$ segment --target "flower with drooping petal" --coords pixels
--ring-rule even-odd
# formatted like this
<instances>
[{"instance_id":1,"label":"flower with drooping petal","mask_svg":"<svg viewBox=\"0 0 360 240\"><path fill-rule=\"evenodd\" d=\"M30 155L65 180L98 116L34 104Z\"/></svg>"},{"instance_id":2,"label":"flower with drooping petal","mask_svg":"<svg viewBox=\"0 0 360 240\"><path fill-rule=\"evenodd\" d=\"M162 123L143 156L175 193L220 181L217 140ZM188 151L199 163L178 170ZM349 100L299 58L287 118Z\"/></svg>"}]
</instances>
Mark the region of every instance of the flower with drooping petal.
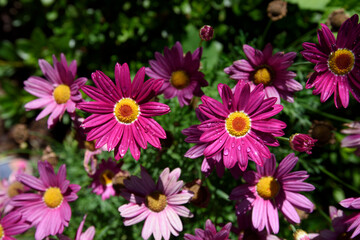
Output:
<instances>
[{"instance_id":1,"label":"flower with drooping petal","mask_svg":"<svg viewBox=\"0 0 360 240\"><path fill-rule=\"evenodd\" d=\"M84 233L82 232L87 215L84 215L83 219L78 228L75 238L75 240L93 240L93 239L95 235L95 228L94 226L90 226ZM60 234L59 234L56 236L60 239L58 240L70 240L72 239L64 235Z\"/></svg>"},{"instance_id":2,"label":"flower with drooping petal","mask_svg":"<svg viewBox=\"0 0 360 240\"><path fill-rule=\"evenodd\" d=\"M101 195L102 200L106 200L107 199L111 196L115 196L116 194L115 190L113 186L113 179L115 175L121 171L121 167L123 163L124 162L117 163L115 162L110 158L106 161L103 159L101 163L98 165L96 170L94 174L90 176L93 179L90 187L92 188L94 193L98 195Z\"/></svg>"},{"instance_id":3,"label":"flower with drooping petal","mask_svg":"<svg viewBox=\"0 0 360 240\"><path fill-rule=\"evenodd\" d=\"M346 136L341 142L341 147L357 148L357 150L355 152L356 155L360 156L360 122L351 122L353 123L349 123L343 124L348 127L348 129L344 129L340 131L345 134L349 134L349 136Z\"/></svg>"},{"instance_id":4,"label":"flower with drooping petal","mask_svg":"<svg viewBox=\"0 0 360 240\"><path fill-rule=\"evenodd\" d=\"M312 202L298 192L303 191L311 191L315 189L312 184L302 182L309 177L306 171L302 171L290 172L296 164L298 159L293 152L283 159L276 169L276 160L274 155L266 161L263 167L257 165L257 172L252 171L248 171L242 176L247 183L239 186L232 190L230 197L231 200L238 200L238 210L240 214L245 214L249 211L252 211L252 226L260 231L265 228L269 232L278 233L279 229L279 224L278 209L282 212L286 220L291 223L300 223L300 218L295 208L308 212L312 212L314 206Z\"/></svg>"},{"instance_id":5,"label":"flower with drooping petal","mask_svg":"<svg viewBox=\"0 0 360 240\"><path fill-rule=\"evenodd\" d=\"M94 102L84 102L78 105L80 109L87 112L92 113L92 115L84 120L82 125L87 133L87 141L96 140L95 148L100 148L106 144L109 151L114 149L115 159L123 158L129 148L132 155L137 161L140 157L140 148L146 149L148 143L157 148L161 149L159 138L166 139L166 134L163 128L154 120L151 117L165 114L170 112L170 108L165 104L156 102L149 102L149 100L155 97L163 82L162 80L150 79L144 82L145 72L144 66L138 71L132 83L131 81L129 69L126 63L121 66L118 62L115 67L115 84L101 71L92 72L92 78L96 86L84 86L82 89L88 96L95 100Z\"/></svg>"},{"instance_id":6,"label":"flower with drooping petal","mask_svg":"<svg viewBox=\"0 0 360 240\"><path fill-rule=\"evenodd\" d=\"M155 54L155 60L150 60L149 63L151 67L146 68L146 74L152 78L165 80L161 88L159 93L164 93L164 96L167 100L178 96L178 100L181 107L189 104L194 95L200 97L204 94L200 87L208 86L208 82L204 78L204 74L199 71L201 57L202 55L202 48L197 48L194 53L188 52L184 54L180 42L176 42L172 48L165 47L164 52L164 56L157 52Z\"/></svg>"},{"instance_id":7,"label":"flower with drooping petal","mask_svg":"<svg viewBox=\"0 0 360 240\"><path fill-rule=\"evenodd\" d=\"M355 238L356 236L360 236L360 212L358 212L353 214L346 220L346 222L349 226L350 225L347 229L348 232L353 231L351 238ZM358 198L350 198L343 200L339 203L340 205L346 208L360 210L360 197Z\"/></svg>"},{"instance_id":8,"label":"flower with drooping petal","mask_svg":"<svg viewBox=\"0 0 360 240\"><path fill-rule=\"evenodd\" d=\"M197 158L203 155L203 150L207 147L208 143L200 140L200 138L204 131L203 131L198 128L201 125L193 125L188 128L182 130L182 133L188 137L184 140L189 143L196 143L196 145L192 147L186 152L184 156L192 159ZM207 178L216 166L217 176L222 177L225 170L223 159L223 151L220 151L212 157L207 158L207 157L204 158L201 167L201 171ZM238 163L229 169L234 178L237 178L243 174ZM201 112L198 107L195 111L198 119L202 122L210 119Z\"/></svg>"},{"instance_id":9,"label":"flower with drooping petal","mask_svg":"<svg viewBox=\"0 0 360 240\"><path fill-rule=\"evenodd\" d=\"M205 224L205 228L204 230L200 229L195 229L195 236L192 235L187 233L184 235L184 239L187 240L229 240L229 236L231 227L232 225L231 223L227 223L219 232L217 232L215 226L211 221L212 220L208 219Z\"/></svg>"},{"instance_id":10,"label":"flower with drooping petal","mask_svg":"<svg viewBox=\"0 0 360 240\"><path fill-rule=\"evenodd\" d=\"M290 147L294 150L300 152L307 152L305 153L310 154L312 153L311 151L317 141L317 140L310 137L310 135L297 133L290 136L289 141Z\"/></svg>"},{"instance_id":11,"label":"flower with drooping petal","mask_svg":"<svg viewBox=\"0 0 360 240\"><path fill-rule=\"evenodd\" d=\"M24 221L24 220L21 215L22 214L17 211L12 211L0 219L0 239L3 240L14 240L16 239L11 236L20 234L28 230L30 227L29 223Z\"/></svg>"},{"instance_id":12,"label":"flower with drooping petal","mask_svg":"<svg viewBox=\"0 0 360 240\"><path fill-rule=\"evenodd\" d=\"M36 228L35 239L38 240L45 238L46 236L59 234L63 232L65 227L67 227L71 217L71 209L68 202L75 201L78 197L76 193L80 190L80 186L76 184L70 184L69 180L66 180L66 165L61 165L56 175L51 164L46 161L45 162L39 161L38 164L39 178L25 174L21 174L17 176L17 180L39 193L23 193L16 196L12 199L12 204L22 215L25 220L31 222Z\"/></svg>"},{"instance_id":13,"label":"flower with drooping petal","mask_svg":"<svg viewBox=\"0 0 360 240\"><path fill-rule=\"evenodd\" d=\"M334 94L334 100L336 108L347 107L349 103L349 90L356 100L360 103L360 84L359 80L360 70L360 41L358 40L360 37L360 26L358 23L359 18L357 14L355 14L341 25L336 39L331 31L325 24L321 24L322 28L318 30L318 36L319 44L304 42L303 47L305 50L301 52L304 58L312 63L317 64L314 68L315 71L308 80L305 87L308 89L315 87L312 93L316 95L321 94L320 99L321 102L325 102L330 96Z\"/></svg>"},{"instance_id":14,"label":"flower with drooping petal","mask_svg":"<svg viewBox=\"0 0 360 240\"><path fill-rule=\"evenodd\" d=\"M296 75L295 73L287 70L292 64L296 56L296 52L290 52L285 54L280 51L273 55L273 49L270 43L265 46L263 51L255 49L248 45L244 45L243 48L244 52L248 59L249 60L243 60L245 59L235 61L231 66L224 69L226 74L231 75L229 77L238 81L249 82L251 89L254 89L256 85L263 84L266 98L275 97L277 98L276 104L280 104L280 97L289 102L294 102L293 96L296 91L302 90L302 85L294 79Z\"/></svg>"},{"instance_id":15,"label":"flower with drooping petal","mask_svg":"<svg viewBox=\"0 0 360 240\"><path fill-rule=\"evenodd\" d=\"M207 159L217 157L220 153L225 167L230 169L238 164L243 172L247 167L249 158L257 164L262 166L265 160L271 157L270 151L267 146L280 146L275 137L284 135L282 129L286 127L285 123L279 120L271 118L283 109L282 105L275 104L277 98L272 98L264 99L263 85L259 84L251 91L248 83L238 82L234 94L227 85L221 84L218 85L219 92L223 103L218 102L218 101L207 96L201 98L203 103L199 106L200 112L205 115L208 119L201 122L197 128L203 132L199 140L203 143L203 154Z\"/></svg>"},{"instance_id":16,"label":"flower with drooping petal","mask_svg":"<svg viewBox=\"0 0 360 240\"><path fill-rule=\"evenodd\" d=\"M193 216L187 208L182 205L188 202L194 194L185 190L180 190L183 186L183 181L177 181L182 171L178 168L170 172L169 168L164 169L160 175L157 185L143 167L141 169L141 178L131 176L129 180L124 180L125 190L120 194L131 203L120 206L119 209L120 215L125 218L124 223L125 226L129 226L145 220L145 221L142 231L142 238L146 240L153 234L155 240L159 240L163 238L166 240L170 239L170 234L176 236L183 230L183 226L179 216L186 217L191 217Z\"/></svg>"},{"instance_id":17,"label":"flower with drooping petal","mask_svg":"<svg viewBox=\"0 0 360 240\"><path fill-rule=\"evenodd\" d=\"M64 115L65 109L72 117L75 114L76 104L82 101L82 97L79 91L82 86L86 83L87 79L83 77L74 80L77 72L77 65L76 60L73 60L69 66L68 65L64 54L61 54L61 58L60 63L53 54L53 60L54 68L48 62L43 59L39 59L39 65L46 79L40 77L34 76L29 77L24 83L26 91L39 98L25 104L25 108L27 111L40 108L44 108L36 118L37 121L50 114L47 123L49 129Z\"/></svg>"}]
</instances>

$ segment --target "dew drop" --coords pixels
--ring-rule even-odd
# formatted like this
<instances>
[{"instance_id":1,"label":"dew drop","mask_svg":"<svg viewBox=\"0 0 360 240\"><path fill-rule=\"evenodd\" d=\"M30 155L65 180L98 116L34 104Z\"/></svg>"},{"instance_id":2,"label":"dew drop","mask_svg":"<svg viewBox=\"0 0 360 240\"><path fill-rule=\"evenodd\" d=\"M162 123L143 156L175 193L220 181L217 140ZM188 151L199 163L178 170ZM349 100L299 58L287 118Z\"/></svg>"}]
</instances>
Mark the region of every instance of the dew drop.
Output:
<instances>
[{"instance_id":1,"label":"dew drop","mask_svg":"<svg viewBox=\"0 0 360 240\"><path fill-rule=\"evenodd\" d=\"M235 147L235 143L232 143L231 146L233 149Z\"/></svg>"},{"instance_id":2,"label":"dew drop","mask_svg":"<svg viewBox=\"0 0 360 240\"><path fill-rule=\"evenodd\" d=\"M224 150L224 154L226 157L229 153L229 152L228 148L225 148Z\"/></svg>"},{"instance_id":3,"label":"dew drop","mask_svg":"<svg viewBox=\"0 0 360 240\"><path fill-rule=\"evenodd\" d=\"M247 150L248 153L252 150L248 147Z\"/></svg>"},{"instance_id":4,"label":"dew drop","mask_svg":"<svg viewBox=\"0 0 360 240\"><path fill-rule=\"evenodd\" d=\"M240 151L241 150L241 146L240 145L236 148Z\"/></svg>"}]
</instances>

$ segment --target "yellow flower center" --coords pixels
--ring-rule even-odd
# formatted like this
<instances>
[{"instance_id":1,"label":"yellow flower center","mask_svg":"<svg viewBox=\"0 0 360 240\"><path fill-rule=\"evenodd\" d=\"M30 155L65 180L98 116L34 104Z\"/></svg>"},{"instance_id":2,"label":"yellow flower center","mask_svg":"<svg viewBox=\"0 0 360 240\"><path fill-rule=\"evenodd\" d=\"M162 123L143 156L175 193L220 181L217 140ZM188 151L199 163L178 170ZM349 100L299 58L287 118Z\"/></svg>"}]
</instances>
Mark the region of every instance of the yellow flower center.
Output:
<instances>
[{"instance_id":1,"label":"yellow flower center","mask_svg":"<svg viewBox=\"0 0 360 240\"><path fill-rule=\"evenodd\" d=\"M182 70L178 70L178 71L173 72L171 76L170 82L174 88L175 87L177 89L183 89L189 85L190 81L190 79L186 72Z\"/></svg>"},{"instance_id":2,"label":"yellow flower center","mask_svg":"<svg viewBox=\"0 0 360 240\"><path fill-rule=\"evenodd\" d=\"M19 194L24 191L24 185L21 183L17 181L12 182L8 188L7 192L9 197L11 198Z\"/></svg>"},{"instance_id":3,"label":"yellow flower center","mask_svg":"<svg viewBox=\"0 0 360 240\"><path fill-rule=\"evenodd\" d=\"M310 240L309 236L308 235L304 230L298 229L293 235L295 240Z\"/></svg>"},{"instance_id":4,"label":"yellow flower center","mask_svg":"<svg viewBox=\"0 0 360 240\"><path fill-rule=\"evenodd\" d=\"M138 117L140 113L140 109L138 105L133 99L127 98L123 98L115 105L114 110L114 114L117 120L121 123L125 124L129 124L135 121Z\"/></svg>"},{"instance_id":5,"label":"yellow flower center","mask_svg":"<svg viewBox=\"0 0 360 240\"><path fill-rule=\"evenodd\" d=\"M333 73L337 75L344 75L348 73L353 69L355 61L355 57L352 51L351 51L347 49L339 49L334 52L331 53L328 60L328 66L332 73Z\"/></svg>"},{"instance_id":6,"label":"yellow flower center","mask_svg":"<svg viewBox=\"0 0 360 240\"><path fill-rule=\"evenodd\" d=\"M64 104L65 103L70 99L71 95L70 87L68 85L62 84L55 88L53 92L53 96L56 102L56 103L60 104Z\"/></svg>"},{"instance_id":7,"label":"yellow flower center","mask_svg":"<svg viewBox=\"0 0 360 240\"><path fill-rule=\"evenodd\" d=\"M2 225L0 223L0 239L2 239L4 237L4 233Z\"/></svg>"},{"instance_id":8,"label":"yellow flower center","mask_svg":"<svg viewBox=\"0 0 360 240\"><path fill-rule=\"evenodd\" d=\"M276 197L280 189L280 186L276 179L271 176L265 176L267 177L262 177L259 181L256 186L256 188L258 195L264 199L270 199Z\"/></svg>"},{"instance_id":9,"label":"yellow flower center","mask_svg":"<svg viewBox=\"0 0 360 240\"><path fill-rule=\"evenodd\" d=\"M154 192L146 196L145 201L146 206L151 210L154 212L160 212L165 209L165 208L167 205L167 199L165 195L157 191Z\"/></svg>"},{"instance_id":10,"label":"yellow flower center","mask_svg":"<svg viewBox=\"0 0 360 240\"><path fill-rule=\"evenodd\" d=\"M59 188L57 187L49 187L45 192L43 198L43 200L48 207L51 208L56 208L60 206L63 200L63 196Z\"/></svg>"},{"instance_id":11,"label":"yellow flower center","mask_svg":"<svg viewBox=\"0 0 360 240\"><path fill-rule=\"evenodd\" d=\"M111 170L107 169L103 171L100 176L100 182L104 185L112 185L113 182L112 179L114 176L115 175Z\"/></svg>"},{"instance_id":12,"label":"yellow flower center","mask_svg":"<svg viewBox=\"0 0 360 240\"><path fill-rule=\"evenodd\" d=\"M251 120L247 114L242 111L240 112L234 112L230 114L229 115L225 121L226 129L231 136L236 137L242 137L246 135L250 130L251 126Z\"/></svg>"},{"instance_id":13,"label":"yellow flower center","mask_svg":"<svg viewBox=\"0 0 360 240\"><path fill-rule=\"evenodd\" d=\"M261 83L265 86L267 86L271 84L272 80L272 70L270 67L266 66L263 66L259 68L253 73L253 80L256 85L260 84Z\"/></svg>"}]
</instances>

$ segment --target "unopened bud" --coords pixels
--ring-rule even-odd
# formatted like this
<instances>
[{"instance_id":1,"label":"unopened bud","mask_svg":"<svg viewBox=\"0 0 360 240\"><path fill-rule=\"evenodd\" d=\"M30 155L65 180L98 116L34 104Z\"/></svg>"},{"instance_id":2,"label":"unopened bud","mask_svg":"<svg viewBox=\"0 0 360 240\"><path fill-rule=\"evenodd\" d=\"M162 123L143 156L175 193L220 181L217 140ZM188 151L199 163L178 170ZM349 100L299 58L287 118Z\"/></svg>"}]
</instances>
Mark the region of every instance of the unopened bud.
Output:
<instances>
[{"instance_id":1,"label":"unopened bud","mask_svg":"<svg viewBox=\"0 0 360 240\"><path fill-rule=\"evenodd\" d=\"M210 41L213 37L214 31L213 27L212 27L209 25L204 25L200 30L199 34L201 39L205 41Z\"/></svg>"},{"instance_id":2,"label":"unopened bud","mask_svg":"<svg viewBox=\"0 0 360 240\"><path fill-rule=\"evenodd\" d=\"M300 152L307 152L305 153L310 154L312 153L311 151L317 141L317 140L310 137L309 135L305 134L295 133L297 134L293 134L289 139L290 147L294 150Z\"/></svg>"}]
</instances>

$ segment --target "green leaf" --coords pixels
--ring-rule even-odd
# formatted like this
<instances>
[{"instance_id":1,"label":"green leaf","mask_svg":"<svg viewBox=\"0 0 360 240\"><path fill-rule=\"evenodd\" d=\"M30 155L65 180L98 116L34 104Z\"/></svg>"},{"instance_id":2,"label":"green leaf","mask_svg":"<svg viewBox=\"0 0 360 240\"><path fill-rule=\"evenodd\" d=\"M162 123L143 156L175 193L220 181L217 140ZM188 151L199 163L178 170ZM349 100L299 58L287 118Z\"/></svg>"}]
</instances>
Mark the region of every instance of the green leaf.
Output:
<instances>
[{"instance_id":1,"label":"green leaf","mask_svg":"<svg viewBox=\"0 0 360 240\"><path fill-rule=\"evenodd\" d=\"M288 0L288 2L296 4L298 4L298 5L300 9L315 10L324 11L324 9L330 1L331 0L315 0L317 1L311 0Z\"/></svg>"}]
</instances>

